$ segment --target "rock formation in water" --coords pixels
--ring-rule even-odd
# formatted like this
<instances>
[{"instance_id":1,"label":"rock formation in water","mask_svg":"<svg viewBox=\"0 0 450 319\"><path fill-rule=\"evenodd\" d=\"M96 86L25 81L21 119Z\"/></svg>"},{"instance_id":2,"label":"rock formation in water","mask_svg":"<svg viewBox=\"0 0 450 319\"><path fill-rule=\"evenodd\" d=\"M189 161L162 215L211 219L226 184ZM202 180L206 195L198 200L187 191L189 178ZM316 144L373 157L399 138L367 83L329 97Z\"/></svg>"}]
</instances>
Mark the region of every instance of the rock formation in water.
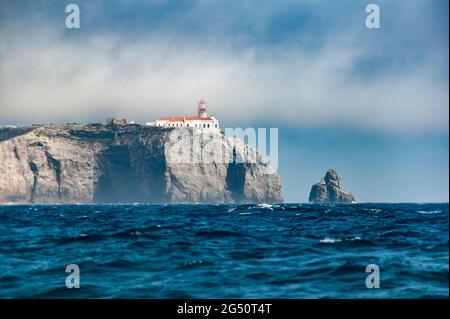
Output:
<instances>
[{"instance_id":1,"label":"rock formation in water","mask_svg":"<svg viewBox=\"0 0 450 319\"><path fill-rule=\"evenodd\" d=\"M113 202L176 203L233 203L282 202L280 175L271 171L269 165L263 162L261 156L241 141L228 138L218 130L210 130L149 127L139 125L105 126L100 124L82 125L73 125L60 126L49 125L24 129L0 128L0 203L109 203ZM177 159L177 148L189 152L187 158ZM238 159L249 158L253 153L255 160L246 162ZM190 138L197 139L198 143L193 143ZM191 152L196 146L198 151Z\"/></svg>"},{"instance_id":2,"label":"rock formation in water","mask_svg":"<svg viewBox=\"0 0 450 319\"><path fill-rule=\"evenodd\" d=\"M351 203L355 201L354 196L349 192L341 188L340 184L341 182L341 178L334 169L329 169L326 173L325 177L318 183L312 186L309 197L309 201L315 203Z\"/></svg>"}]
</instances>

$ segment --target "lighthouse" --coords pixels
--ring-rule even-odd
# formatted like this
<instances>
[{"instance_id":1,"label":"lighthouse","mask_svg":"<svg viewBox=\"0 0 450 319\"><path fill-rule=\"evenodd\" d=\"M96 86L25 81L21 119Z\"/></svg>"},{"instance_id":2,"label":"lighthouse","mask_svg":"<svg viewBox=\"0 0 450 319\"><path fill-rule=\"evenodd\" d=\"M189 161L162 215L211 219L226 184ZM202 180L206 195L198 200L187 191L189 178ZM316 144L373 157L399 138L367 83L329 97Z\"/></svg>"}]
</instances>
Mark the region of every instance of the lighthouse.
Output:
<instances>
[{"instance_id":1,"label":"lighthouse","mask_svg":"<svg viewBox=\"0 0 450 319\"><path fill-rule=\"evenodd\" d=\"M206 101L202 98L198 104L198 117L201 118L207 118L206 105Z\"/></svg>"},{"instance_id":2,"label":"lighthouse","mask_svg":"<svg viewBox=\"0 0 450 319\"><path fill-rule=\"evenodd\" d=\"M184 127L188 128L209 129L219 129L219 121L213 116L207 116L206 105L207 105L205 100L202 98L198 104L198 112L197 117L187 116L177 116L163 117L159 119L154 122L148 122L145 124L149 126L168 127Z\"/></svg>"}]
</instances>

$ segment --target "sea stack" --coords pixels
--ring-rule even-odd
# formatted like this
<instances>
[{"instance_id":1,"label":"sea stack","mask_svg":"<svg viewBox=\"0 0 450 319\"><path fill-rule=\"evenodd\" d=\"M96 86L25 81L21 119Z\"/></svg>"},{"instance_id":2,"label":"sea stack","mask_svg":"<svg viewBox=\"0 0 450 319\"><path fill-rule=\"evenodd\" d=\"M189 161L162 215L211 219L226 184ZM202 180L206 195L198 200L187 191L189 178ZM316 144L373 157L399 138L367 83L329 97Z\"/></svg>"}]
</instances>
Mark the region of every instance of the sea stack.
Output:
<instances>
[{"instance_id":1,"label":"sea stack","mask_svg":"<svg viewBox=\"0 0 450 319\"><path fill-rule=\"evenodd\" d=\"M312 186L309 197L309 202L318 203L351 203L356 201L352 193L341 188L341 178L334 169L329 169L326 173L324 177L320 182Z\"/></svg>"}]
</instances>

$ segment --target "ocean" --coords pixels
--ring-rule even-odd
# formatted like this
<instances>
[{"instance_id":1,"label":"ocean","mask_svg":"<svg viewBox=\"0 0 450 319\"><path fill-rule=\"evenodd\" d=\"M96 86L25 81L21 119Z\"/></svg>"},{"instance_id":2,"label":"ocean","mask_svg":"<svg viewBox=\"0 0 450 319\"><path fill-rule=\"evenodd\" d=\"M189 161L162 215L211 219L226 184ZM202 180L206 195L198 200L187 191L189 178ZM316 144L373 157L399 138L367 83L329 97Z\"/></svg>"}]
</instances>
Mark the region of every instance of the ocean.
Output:
<instances>
[{"instance_id":1,"label":"ocean","mask_svg":"<svg viewBox=\"0 0 450 319\"><path fill-rule=\"evenodd\" d=\"M0 206L0 298L433 298L449 298L449 228L448 203L440 204L376 204L320 205L311 204L249 205L6 205ZM70 264L78 265L80 288L66 288L66 266ZM371 263L379 268L379 288L368 288L365 281L372 273L365 270Z\"/></svg>"}]
</instances>

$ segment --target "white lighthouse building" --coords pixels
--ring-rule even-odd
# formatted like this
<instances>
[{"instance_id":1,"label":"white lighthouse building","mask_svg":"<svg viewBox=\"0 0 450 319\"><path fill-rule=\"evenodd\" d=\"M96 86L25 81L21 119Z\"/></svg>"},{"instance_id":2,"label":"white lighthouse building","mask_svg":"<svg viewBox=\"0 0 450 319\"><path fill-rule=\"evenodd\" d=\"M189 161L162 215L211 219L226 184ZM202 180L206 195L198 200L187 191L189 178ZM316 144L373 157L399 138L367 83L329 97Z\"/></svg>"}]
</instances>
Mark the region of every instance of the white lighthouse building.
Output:
<instances>
[{"instance_id":1,"label":"white lighthouse building","mask_svg":"<svg viewBox=\"0 0 450 319\"><path fill-rule=\"evenodd\" d=\"M162 127L184 127L212 129L219 129L219 121L213 116L207 116L207 102L202 98L198 104L198 112L196 117L188 117L184 116L172 117L163 117L159 119L155 122L147 122L146 125L150 125Z\"/></svg>"}]
</instances>

